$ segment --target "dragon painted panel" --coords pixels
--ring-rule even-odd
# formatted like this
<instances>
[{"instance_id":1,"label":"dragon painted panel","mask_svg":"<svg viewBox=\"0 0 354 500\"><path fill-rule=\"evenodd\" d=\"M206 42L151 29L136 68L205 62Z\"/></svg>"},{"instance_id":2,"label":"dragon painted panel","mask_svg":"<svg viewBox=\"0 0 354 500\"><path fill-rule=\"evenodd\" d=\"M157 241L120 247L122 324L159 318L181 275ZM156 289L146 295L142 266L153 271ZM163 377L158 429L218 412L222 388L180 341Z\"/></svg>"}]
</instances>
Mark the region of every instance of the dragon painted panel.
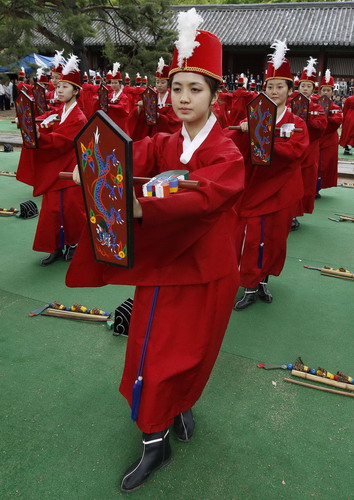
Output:
<instances>
[{"instance_id":1,"label":"dragon painted panel","mask_svg":"<svg viewBox=\"0 0 354 500\"><path fill-rule=\"evenodd\" d=\"M331 100L326 95L322 95L324 96L319 97L317 101L317 102L323 109L326 115L328 115L330 110L331 104Z\"/></svg>"},{"instance_id":2,"label":"dragon painted panel","mask_svg":"<svg viewBox=\"0 0 354 500\"><path fill-rule=\"evenodd\" d=\"M277 107L275 103L264 94L261 93L247 105L248 116L249 138L251 164L255 166L270 166L271 162L274 140L274 135L276 120L276 111Z\"/></svg>"},{"instance_id":3,"label":"dragon painted panel","mask_svg":"<svg viewBox=\"0 0 354 500\"><path fill-rule=\"evenodd\" d=\"M24 91L21 91L15 101L15 105L18 122L20 128L23 141L23 146L28 149L37 149L38 145L37 139L37 135L35 119L34 102L32 98L27 95Z\"/></svg>"},{"instance_id":4,"label":"dragon painted panel","mask_svg":"<svg viewBox=\"0 0 354 500\"><path fill-rule=\"evenodd\" d=\"M291 101L291 109L292 113L298 116L304 120L307 124L310 104L310 99L307 98L304 94L300 93L298 93Z\"/></svg>"},{"instance_id":5,"label":"dragon painted panel","mask_svg":"<svg viewBox=\"0 0 354 500\"><path fill-rule=\"evenodd\" d=\"M102 85L101 85L98 90L98 94L99 104L100 109L106 113L108 113L108 90L106 86Z\"/></svg>"},{"instance_id":6,"label":"dragon painted panel","mask_svg":"<svg viewBox=\"0 0 354 500\"><path fill-rule=\"evenodd\" d=\"M40 83L36 82L33 87L33 94L37 110L37 115L41 115L45 113L48 109L46 99L45 89Z\"/></svg>"},{"instance_id":7,"label":"dragon painted panel","mask_svg":"<svg viewBox=\"0 0 354 500\"><path fill-rule=\"evenodd\" d=\"M75 138L75 145L89 228L94 255L97 261L128 268L133 267L133 210L132 141L103 111L97 111Z\"/></svg>"},{"instance_id":8,"label":"dragon painted panel","mask_svg":"<svg viewBox=\"0 0 354 500\"><path fill-rule=\"evenodd\" d=\"M157 124L157 113L158 103L157 94L152 87L148 87L142 94L143 102L144 114L146 125L153 126Z\"/></svg>"}]
</instances>

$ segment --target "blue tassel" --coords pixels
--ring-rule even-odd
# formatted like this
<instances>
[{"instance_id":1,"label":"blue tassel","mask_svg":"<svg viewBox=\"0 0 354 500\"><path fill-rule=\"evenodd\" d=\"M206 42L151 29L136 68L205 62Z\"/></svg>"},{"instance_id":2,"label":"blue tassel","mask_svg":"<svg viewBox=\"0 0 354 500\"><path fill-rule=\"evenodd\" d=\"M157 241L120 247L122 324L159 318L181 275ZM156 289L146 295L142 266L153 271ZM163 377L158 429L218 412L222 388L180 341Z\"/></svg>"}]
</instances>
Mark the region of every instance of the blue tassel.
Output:
<instances>
[{"instance_id":1,"label":"blue tassel","mask_svg":"<svg viewBox=\"0 0 354 500\"><path fill-rule=\"evenodd\" d=\"M263 258L264 242L263 242L259 245L258 260L258 268L260 269L262 268Z\"/></svg>"},{"instance_id":2,"label":"blue tassel","mask_svg":"<svg viewBox=\"0 0 354 500\"><path fill-rule=\"evenodd\" d=\"M61 224L60 229L60 245L61 249L64 249L65 236L64 233L64 228Z\"/></svg>"},{"instance_id":3,"label":"blue tassel","mask_svg":"<svg viewBox=\"0 0 354 500\"><path fill-rule=\"evenodd\" d=\"M135 382L133 387L132 396L132 401L131 420L136 421L138 417L139 408L140 404L142 388L143 384L143 380L142 376L139 376L137 380Z\"/></svg>"}]
</instances>

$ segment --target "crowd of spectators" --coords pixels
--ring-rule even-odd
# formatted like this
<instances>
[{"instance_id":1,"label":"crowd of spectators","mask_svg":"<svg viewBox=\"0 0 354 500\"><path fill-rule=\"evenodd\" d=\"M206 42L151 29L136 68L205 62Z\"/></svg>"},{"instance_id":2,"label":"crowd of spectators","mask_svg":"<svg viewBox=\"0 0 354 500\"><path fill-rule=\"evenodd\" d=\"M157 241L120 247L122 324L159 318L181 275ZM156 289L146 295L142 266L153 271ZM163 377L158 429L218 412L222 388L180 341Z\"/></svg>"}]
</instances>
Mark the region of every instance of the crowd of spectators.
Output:
<instances>
[{"instance_id":1,"label":"crowd of spectators","mask_svg":"<svg viewBox=\"0 0 354 500\"><path fill-rule=\"evenodd\" d=\"M16 84L16 83L11 80L6 78L2 79L0 77L0 111L9 110L13 107L14 103L14 92Z\"/></svg>"}]
</instances>

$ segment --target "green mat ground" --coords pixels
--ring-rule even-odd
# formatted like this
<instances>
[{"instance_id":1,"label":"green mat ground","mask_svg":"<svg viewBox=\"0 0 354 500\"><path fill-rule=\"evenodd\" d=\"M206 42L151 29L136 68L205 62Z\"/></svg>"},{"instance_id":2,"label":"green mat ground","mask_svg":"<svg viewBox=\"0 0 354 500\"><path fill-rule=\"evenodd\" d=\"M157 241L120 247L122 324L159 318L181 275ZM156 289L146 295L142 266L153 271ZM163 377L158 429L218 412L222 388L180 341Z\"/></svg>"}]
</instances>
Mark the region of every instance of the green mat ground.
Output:
<instances>
[{"instance_id":1,"label":"green mat ground","mask_svg":"<svg viewBox=\"0 0 354 500\"><path fill-rule=\"evenodd\" d=\"M353 349L353 282L323 277L317 272L304 269L303 264L342 266L354 271L354 224L329 222L335 212L354 214L354 189L335 188L325 191L313 214L301 218L301 230L290 234L287 260L282 276L270 279L270 287L275 298L271 305L259 303L242 312L233 312L218 361L203 396L195 407L197 430L192 442L184 445L172 438L174 459L169 466L155 474L142 490L130 495L135 499L210 500L228 499L243 500L289 500L303 498L325 500L354 500L353 452L354 448L354 399L287 384L281 379L288 373L281 370L267 371L255 367L258 361L281 363L293 362L299 355L311 366L321 365L332 371L341 370L354 376ZM133 293L133 288L112 286L99 289L69 289L63 284L67 263L61 262L42 269L38 264L41 255L31 250L37 220L23 220L12 217L0 219L1 257L0 294L1 366L0 438L1 448L0 483L1 499L21 498L31 500L109 500L124 496L119 490L119 479L123 471L140 453L140 434L130 419L126 402L117 391L124 360L126 338L114 337L103 325L45 317L30 318L27 313L48 301L57 300L69 305L75 302L111 310ZM31 189L12 178L0 176L0 206L8 207L32 198ZM18 153L3 154L4 170L16 170Z\"/></svg>"}]
</instances>

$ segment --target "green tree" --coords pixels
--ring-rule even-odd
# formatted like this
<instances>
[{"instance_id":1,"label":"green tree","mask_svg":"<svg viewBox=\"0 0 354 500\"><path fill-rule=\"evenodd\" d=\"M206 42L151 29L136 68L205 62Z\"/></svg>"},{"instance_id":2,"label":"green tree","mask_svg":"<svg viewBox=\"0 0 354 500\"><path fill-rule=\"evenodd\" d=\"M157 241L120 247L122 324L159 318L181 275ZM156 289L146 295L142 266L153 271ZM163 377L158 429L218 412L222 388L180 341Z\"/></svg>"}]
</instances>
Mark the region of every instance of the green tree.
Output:
<instances>
[{"instance_id":1,"label":"green tree","mask_svg":"<svg viewBox=\"0 0 354 500\"><path fill-rule=\"evenodd\" d=\"M31 52L42 50L51 51L65 49L66 53L74 53L80 58L82 71L88 71L86 38L99 34L105 41L103 51L109 62L119 61L132 71L144 68L153 73L160 56L167 56L171 50L174 33L168 29L171 14L169 8L170 3L166 0L85 0L0 0L0 62L8 65ZM119 42L124 35L125 44Z\"/></svg>"}]
</instances>

